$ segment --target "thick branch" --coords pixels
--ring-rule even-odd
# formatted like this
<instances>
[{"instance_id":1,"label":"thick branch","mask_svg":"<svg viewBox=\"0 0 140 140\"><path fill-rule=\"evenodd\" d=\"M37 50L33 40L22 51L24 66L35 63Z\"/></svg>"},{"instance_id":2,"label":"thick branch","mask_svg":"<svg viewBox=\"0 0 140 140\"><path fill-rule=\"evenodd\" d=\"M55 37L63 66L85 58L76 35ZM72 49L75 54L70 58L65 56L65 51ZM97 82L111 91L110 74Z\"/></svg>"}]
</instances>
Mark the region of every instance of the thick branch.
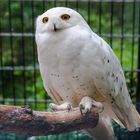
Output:
<instances>
[{"instance_id":1,"label":"thick branch","mask_svg":"<svg viewBox=\"0 0 140 140\"><path fill-rule=\"evenodd\" d=\"M73 131L78 130L85 128L95 127L97 125L99 116L96 110L92 110L91 113L89 113L83 116L79 110L79 108L75 108L68 112L68 111L47 112L32 111L30 107L26 107L6 106L0 106L0 133L14 133L22 135L35 136L43 135L56 134Z\"/></svg>"}]
</instances>

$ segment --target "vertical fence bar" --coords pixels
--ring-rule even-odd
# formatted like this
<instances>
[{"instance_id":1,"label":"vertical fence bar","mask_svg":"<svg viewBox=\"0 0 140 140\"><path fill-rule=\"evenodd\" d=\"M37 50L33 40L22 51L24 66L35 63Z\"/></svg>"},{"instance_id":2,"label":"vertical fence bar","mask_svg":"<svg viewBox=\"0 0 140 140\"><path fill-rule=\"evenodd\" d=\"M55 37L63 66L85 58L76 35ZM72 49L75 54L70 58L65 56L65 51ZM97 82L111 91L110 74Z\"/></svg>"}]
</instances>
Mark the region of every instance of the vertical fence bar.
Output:
<instances>
[{"instance_id":1,"label":"vertical fence bar","mask_svg":"<svg viewBox=\"0 0 140 140\"><path fill-rule=\"evenodd\" d=\"M110 19L110 45L112 49L112 43L113 39L112 35L113 31L113 16L114 12L113 14L114 10L114 4L113 0L109 3L111 4L110 7L110 12L111 10L110 14L111 12Z\"/></svg>"},{"instance_id":2,"label":"vertical fence bar","mask_svg":"<svg viewBox=\"0 0 140 140\"><path fill-rule=\"evenodd\" d=\"M12 18L11 13L12 15L11 4L11 0L8 1L9 15L9 24L10 38L10 42L11 56L11 60L12 72L11 70L12 76L12 90L14 102L14 105L16 105L16 99L15 88L15 84L14 69L14 53L13 49L14 51L13 44L12 29Z\"/></svg>"},{"instance_id":3,"label":"vertical fence bar","mask_svg":"<svg viewBox=\"0 0 140 140\"><path fill-rule=\"evenodd\" d=\"M102 0L100 0L99 3L99 29L98 30L100 36L101 34L101 27L102 15Z\"/></svg>"},{"instance_id":4,"label":"vertical fence bar","mask_svg":"<svg viewBox=\"0 0 140 140\"><path fill-rule=\"evenodd\" d=\"M42 10L42 14L45 10L45 0L42 1L42 7L43 5Z\"/></svg>"},{"instance_id":5,"label":"vertical fence bar","mask_svg":"<svg viewBox=\"0 0 140 140\"><path fill-rule=\"evenodd\" d=\"M91 5L90 0L88 0L88 5L87 9L88 7L87 13L88 11L88 23L90 26L90 3Z\"/></svg>"},{"instance_id":6,"label":"vertical fence bar","mask_svg":"<svg viewBox=\"0 0 140 140\"><path fill-rule=\"evenodd\" d=\"M132 20L133 21L132 24L132 45L131 56L132 54L131 63L131 72L130 76L131 74L130 79L130 84L132 88L129 89L131 89L130 93L132 94L134 92L133 89L134 84L133 77L134 71L133 73L134 65L134 53L135 39L134 35L135 33L135 13L136 5L135 7L136 3L135 5L135 0L134 0L133 4L133 8L132 15L133 15Z\"/></svg>"},{"instance_id":7,"label":"vertical fence bar","mask_svg":"<svg viewBox=\"0 0 140 140\"><path fill-rule=\"evenodd\" d=\"M2 98L2 102L0 103L4 104L5 102L5 97L4 84L4 75L3 70L0 71L1 85ZM1 66L0 66L2 69L3 65L3 47L2 36L0 36L0 62ZM1 12L0 15L0 33L2 28L1 25L2 27L1 22Z\"/></svg>"},{"instance_id":8,"label":"vertical fence bar","mask_svg":"<svg viewBox=\"0 0 140 140\"><path fill-rule=\"evenodd\" d=\"M56 0L54 0L54 7L58 6L57 5L57 4Z\"/></svg>"},{"instance_id":9,"label":"vertical fence bar","mask_svg":"<svg viewBox=\"0 0 140 140\"><path fill-rule=\"evenodd\" d=\"M78 13L79 10L79 0L76 0L76 9Z\"/></svg>"},{"instance_id":10,"label":"vertical fence bar","mask_svg":"<svg viewBox=\"0 0 140 140\"><path fill-rule=\"evenodd\" d=\"M123 51L124 37L124 7L125 9L124 5L125 7L124 3L125 5L124 0L122 2L121 15L122 16L121 23L121 37L122 35L121 40L121 49L120 56L121 64L123 67Z\"/></svg>"},{"instance_id":11,"label":"vertical fence bar","mask_svg":"<svg viewBox=\"0 0 140 140\"><path fill-rule=\"evenodd\" d=\"M65 5L67 8L68 4L68 0L65 0Z\"/></svg>"},{"instance_id":12,"label":"vertical fence bar","mask_svg":"<svg viewBox=\"0 0 140 140\"><path fill-rule=\"evenodd\" d=\"M22 54L22 62L23 70L22 74L23 82L23 90L24 104L26 104L27 103L26 98L27 100L26 93L26 85L25 70L25 50L24 49L25 45L24 42L25 44L24 39L24 22L23 7L23 2L25 1L20 1L20 5L21 11L20 9L21 23L21 33L22 35L21 40Z\"/></svg>"},{"instance_id":13,"label":"vertical fence bar","mask_svg":"<svg viewBox=\"0 0 140 140\"><path fill-rule=\"evenodd\" d=\"M37 109L37 94L36 96L37 92L36 81L36 51L35 47L34 36L32 39L33 53L33 65L34 69L33 76L34 92L34 108ZM32 0L31 2L32 16L32 32L33 34L35 30L34 25L34 17L35 19L34 14L34 1Z\"/></svg>"},{"instance_id":14,"label":"vertical fence bar","mask_svg":"<svg viewBox=\"0 0 140 140\"><path fill-rule=\"evenodd\" d=\"M140 113L140 36L138 39L138 66L137 79L137 103L138 101L137 108ZM139 3L139 36L140 34L140 1Z\"/></svg>"},{"instance_id":15,"label":"vertical fence bar","mask_svg":"<svg viewBox=\"0 0 140 140\"><path fill-rule=\"evenodd\" d=\"M133 5L133 12L132 10L133 14L132 22L133 20L132 25L132 56L131 63L132 61L131 66L132 71L134 67L134 51L135 37L134 38L135 30L135 16L136 12L135 14L136 4L135 0L134 0Z\"/></svg>"}]
</instances>

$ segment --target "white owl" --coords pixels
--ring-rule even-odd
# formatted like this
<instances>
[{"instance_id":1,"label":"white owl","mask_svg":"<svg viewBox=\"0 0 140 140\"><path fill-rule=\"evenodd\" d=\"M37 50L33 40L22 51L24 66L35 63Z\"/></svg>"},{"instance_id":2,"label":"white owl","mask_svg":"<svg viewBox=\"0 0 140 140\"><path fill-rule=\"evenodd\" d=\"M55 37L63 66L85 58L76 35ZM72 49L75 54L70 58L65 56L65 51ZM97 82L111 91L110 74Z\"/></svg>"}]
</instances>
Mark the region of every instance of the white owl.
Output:
<instances>
[{"instance_id":1,"label":"white owl","mask_svg":"<svg viewBox=\"0 0 140 140\"><path fill-rule=\"evenodd\" d=\"M52 109L70 109L71 105L75 107L79 106L82 113L86 113L91 110L92 107L96 107L100 110L104 108L103 112L100 115L100 119L98 124L96 128L87 130L90 134L99 140L107 139L108 140L112 140L114 137L113 129L110 120L113 119L120 124L125 127L130 131L136 130L140 125L140 117L131 101L127 88L122 68L117 58L110 47L105 41L92 31L86 22L79 13L69 8L61 7L57 7L49 10L44 13L37 18L36 27L36 39L38 55L40 70L44 85L45 89L56 104L51 104Z\"/></svg>"}]
</instances>

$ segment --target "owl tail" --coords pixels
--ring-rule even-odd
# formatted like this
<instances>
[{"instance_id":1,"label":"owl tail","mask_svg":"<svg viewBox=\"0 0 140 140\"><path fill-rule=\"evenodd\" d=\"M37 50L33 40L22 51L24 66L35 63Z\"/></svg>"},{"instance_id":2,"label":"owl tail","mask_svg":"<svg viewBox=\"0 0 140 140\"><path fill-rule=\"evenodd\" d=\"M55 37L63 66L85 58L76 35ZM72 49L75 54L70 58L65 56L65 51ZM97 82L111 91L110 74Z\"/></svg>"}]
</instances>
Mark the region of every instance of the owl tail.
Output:
<instances>
[{"instance_id":1,"label":"owl tail","mask_svg":"<svg viewBox=\"0 0 140 140\"><path fill-rule=\"evenodd\" d=\"M116 140L116 139L113 129L111 122L111 120L109 116L105 115L106 116L101 116L99 120L98 125L94 128L86 129L86 131L90 136L95 138L97 140L105 140L103 139L110 140Z\"/></svg>"},{"instance_id":2,"label":"owl tail","mask_svg":"<svg viewBox=\"0 0 140 140\"><path fill-rule=\"evenodd\" d=\"M126 128L130 131L139 130L140 126L140 116L136 109L134 105L132 104L129 111L128 110L129 113L127 117L128 117L126 121Z\"/></svg>"},{"instance_id":3,"label":"owl tail","mask_svg":"<svg viewBox=\"0 0 140 140\"><path fill-rule=\"evenodd\" d=\"M118 123L119 122L122 122L117 124L121 124L122 123L124 127L128 129L130 131L132 131L139 130L140 126L140 116L137 111L134 105L132 103L131 106L128 108L123 108L116 106L118 105L114 106L114 113L115 113L117 117L117 119L114 119L112 116L112 118L117 122L116 120L118 119Z\"/></svg>"}]
</instances>

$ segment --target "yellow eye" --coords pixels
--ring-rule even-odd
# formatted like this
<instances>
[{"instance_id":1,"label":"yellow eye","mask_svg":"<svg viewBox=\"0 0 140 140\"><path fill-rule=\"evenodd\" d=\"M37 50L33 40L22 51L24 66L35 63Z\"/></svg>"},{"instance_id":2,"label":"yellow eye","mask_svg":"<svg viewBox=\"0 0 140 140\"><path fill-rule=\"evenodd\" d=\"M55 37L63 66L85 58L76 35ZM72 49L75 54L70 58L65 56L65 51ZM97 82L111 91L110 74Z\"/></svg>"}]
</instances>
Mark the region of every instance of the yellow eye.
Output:
<instances>
[{"instance_id":1,"label":"yellow eye","mask_svg":"<svg viewBox=\"0 0 140 140\"><path fill-rule=\"evenodd\" d=\"M61 18L62 20L66 20L70 19L70 15L66 14L62 15L61 14Z\"/></svg>"},{"instance_id":2,"label":"yellow eye","mask_svg":"<svg viewBox=\"0 0 140 140\"><path fill-rule=\"evenodd\" d=\"M43 23L47 23L48 21L48 17L44 17L42 20Z\"/></svg>"}]
</instances>

